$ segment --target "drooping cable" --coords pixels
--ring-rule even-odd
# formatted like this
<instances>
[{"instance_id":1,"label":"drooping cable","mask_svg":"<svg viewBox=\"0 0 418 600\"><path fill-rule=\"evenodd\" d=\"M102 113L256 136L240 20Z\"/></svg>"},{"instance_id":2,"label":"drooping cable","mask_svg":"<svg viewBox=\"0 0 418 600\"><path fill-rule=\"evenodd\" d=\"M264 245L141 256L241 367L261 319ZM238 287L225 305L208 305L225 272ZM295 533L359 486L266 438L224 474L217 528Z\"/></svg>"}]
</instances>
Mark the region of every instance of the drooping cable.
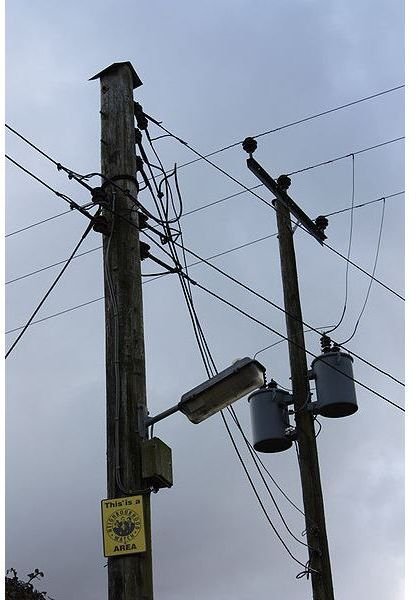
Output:
<instances>
[{"instance_id":1,"label":"drooping cable","mask_svg":"<svg viewBox=\"0 0 418 600\"><path fill-rule=\"evenodd\" d=\"M373 281L372 278L369 283L367 291L364 302L354 327L353 331L349 337L343 342L343 346L344 345L351 341L355 335L357 331L359 323L367 305ZM374 275L377 265L380 249L383 227L385 211L385 198L383 198L382 211L380 224L377 245L374 262L372 273Z\"/></svg>"},{"instance_id":2,"label":"drooping cable","mask_svg":"<svg viewBox=\"0 0 418 600\"><path fill-rule=\"evenodd\" d=\"M291 318L295 319L295 317L289 313L282 307L257 292L251 287L245 284L210 262L189 249L190 248L184 247L187 253L202 261L202 262L221 274L252 294L279 310ZM404 386L405 384L387 372L381 369L369 361L368 361L350 349L346 348L337 342L338 345L369 366L388 377L400 385ZM320 336L322 336L322 332L313 327L309 324L302 320L302 324L316 332Z\"/></svg>"},{"instance_id":3,"label":"drooping cable","mask_svg":"<svg viewBox=\"0 0 418 600\"><path fill-rule=\"evenodd\" d=\"M327 335L332 332L336 330L342 323L346 312L347 307L349 282L349 270L351 251L352 242L353 226L353 222L355 191L355 157L353 153L352 158L352 181L351 204L349 236L346 265L345 274L345 293L342 312L340 318L335 326L334 326L329 330L325 331Z\"/></svg>"},{"instance_id":4,"label":"drooping cable","mask_svg":"<svg viewBox=\"0 0 418 600\"><path fill-rule=\"evenodd\" d=\"M181 282L187 285L182 285L183 294L190 314L196 339L204 366L208 377L212 377L218 372L199 319L196 310L192 294L191 283L187 268L187 263L184 249L182 228L179 223L180 241L182 247L184 266L184 271L179 269L179 277ZM223 413L221 413L223 421L235 450L253 490L261 507L271 526L291 557L300 565L305 566L293 556L289 549L272 523L265 509L253 483L238 448L235 443L233 437ZM302 544L307 546L293 535L289 529L265 479L261 473L264 483L286 527L293 537ZM172 251L172 259L177 264L181 264L176 249L175 245L169 245ZM169 244L170 244L170 228L167 223L165 230ZM176 181L177 192L180 196L178 181ZM165 210L165 216L168 217L168 204ZM237 417L235 421L239 424ZM258 470L260 468L256 463Z\"/></svg>"}]
</instances>

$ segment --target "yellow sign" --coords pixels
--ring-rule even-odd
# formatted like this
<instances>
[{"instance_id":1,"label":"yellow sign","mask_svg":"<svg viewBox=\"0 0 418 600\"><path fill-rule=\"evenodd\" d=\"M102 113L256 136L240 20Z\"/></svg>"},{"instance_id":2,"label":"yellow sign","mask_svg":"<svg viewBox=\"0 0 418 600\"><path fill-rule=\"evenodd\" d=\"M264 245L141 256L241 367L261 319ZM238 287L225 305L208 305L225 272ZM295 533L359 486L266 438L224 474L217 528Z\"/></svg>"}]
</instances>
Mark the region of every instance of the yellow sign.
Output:
<instances>
[{"instance_id":1,"label":"yellow sign","mask_svg":"<svg viewBox=\"0 0 418 600\"><path fill-rule=\"evenodd\" d=\"M143 509L143 496L133 496L129 497L101 500L102 522L104 553L105 557L123 555L144 552L146 549L144 524Z\"/></svg>"}]
</instances>

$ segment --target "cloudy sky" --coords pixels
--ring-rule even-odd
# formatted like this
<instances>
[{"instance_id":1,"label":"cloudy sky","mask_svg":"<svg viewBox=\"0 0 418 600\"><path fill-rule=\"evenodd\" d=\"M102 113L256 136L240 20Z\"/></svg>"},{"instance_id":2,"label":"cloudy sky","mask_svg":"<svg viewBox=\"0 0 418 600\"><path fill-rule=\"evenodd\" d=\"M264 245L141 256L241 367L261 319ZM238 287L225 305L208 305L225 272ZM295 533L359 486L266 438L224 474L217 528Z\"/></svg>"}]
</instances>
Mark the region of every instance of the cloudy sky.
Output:
<instances>
[{"instance_id":1,"label":"cloudy sky","mask_svg":"<svg viewBox=\"0 0 418 600\"><path fill-rule=\"evenodd\" d=\"M100 170L99 85L88 78L115 61L130 60L144 83L134 96L170 130L204 153L404 83L403 12L398 0L312 1L187 0L58 2L13 0L6 5L6 122L64 165L83 173ZM104 312L102 299L31 326L7 359L6 565L24 574L37 567L47 574L42 585L55 600L98 600L106 597L107 577L101 539L100 500L106 496L105 429ZM302 600L311 597L310 581L295 578L302 568L292 561L264 518L218 415L196 427L178 414L156 426L155 433L173 448L175 486L152 497L155 598L217 600L281 597ZM391 141L404 135L403 88L259 138L256 157L274 177L353 153L350 157L294 174L290 194L312 218L387 196L376 275L389 289L374 283L350 350L403 382L403 302L394 292L403 296L404 238L403 141ZM322 419L318 445L335 592L337 599L370 598L397 600L403 597L403 412L364 388L357 385L358 413L344 420ZM11 281L68 258L86 225L80 213L69 213L26 230L17 231L68 210L64 202L9 162L6 174L6 332L23 325L58 272L59 266ZM144 285L148 404L152 415L172 405L183 393L206 378L177 279L168 276ZM186 246L205 258L275 233L274 212L248 192L182 217ZM339 322L345 300L346 261L298 229L295 234L304 321L318 328ZM197 289L194 300L219 370L274 343L280 338ZM43 318L103 297L101 235L91 233L79 252L93 251L75 259L37 317ZM217 258L213 262L282 307L283 303L277 243L274 236ZM241 191L241 187L203 161L178 170L185 213ZM283 314L202 264L190 271L194 278L279 332L285 333ZM53 187L81 203L89 202L89 193L57 171L53 165L10 132L6 133L7 154ZM382 218L382 200L353 210L351 259L369 273L373 269ZM340 342L350 337L363 306L371 278L350 267L345 317L333 336ZM294 503L302 505L295 447L282 454L262 456L266 465ZM392 402L403 406L403 387L357 358L354 377ZM246 156L239 145L213 156L213 161L248 187L258 183L245 166ZM272 377L286 387L289 383L288 351L284 342L258 355ZM328 244L347 256L351 212L329 216ZM305 548L289 536L256 473L250 470L272 520L296 557L306 562ZM189 150L171 138L156 142L167 169L195 158ZM277 501L293 533L303 542L304 519L278 492ZM247 436L251 434L246 399L235 406ZM318 335L307 333L306 348L316 356L320 351ZM20 331L5 336L8 348ZM145 192L140 200L151 209L151 200ZM144 272L155 272L154 265L144 265ZM269 192L256 190L269 202ZM390 141L373 150L359 151Z\"/></svg>"}]
</instances>

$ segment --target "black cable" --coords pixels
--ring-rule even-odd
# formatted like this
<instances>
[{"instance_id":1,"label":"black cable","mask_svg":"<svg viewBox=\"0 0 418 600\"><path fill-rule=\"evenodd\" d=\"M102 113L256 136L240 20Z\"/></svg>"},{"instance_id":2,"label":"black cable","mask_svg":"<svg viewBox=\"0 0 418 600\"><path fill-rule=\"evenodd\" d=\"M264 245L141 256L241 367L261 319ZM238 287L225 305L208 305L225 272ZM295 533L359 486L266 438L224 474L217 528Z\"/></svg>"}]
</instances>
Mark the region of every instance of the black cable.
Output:
<instances>
[{"instance_id":1,"label":"black cable","mask_svg":"<svg viewBox=\"0 0 418 600\"><path fill-rule=\"evenodd\" d=\"M190 279L191 283L202 289L208 293L255 322L256 322L268 330L286 340L289 341L287 337L267 325L244 311L205 287L194 280ZM334 369L382 399L386 401L402 411L405 412L403 408L391 401L387 398L361 382L348 376L344 373L337 369ZM350 353L376 370L387 376L404 387L404 384L388 373L364 359L350 350L346 350ZM87 305L100 300L104 298L101 297L76 306L47 317L36 322L43 321ZM20 329L20 327L4 332L7 334ZM316 357L313 353L306 349L305 352L315 358ZM263 298L269 303L283 311L285 310ZM321 332L317 331L315 328L311 327L312 330L321 335ZM245 287L244 285L237 281L236 282ZM329 368L334 368L330 364ZM208 263L211 266L215 266ZM230 278L227 274L226 276Z\"/></svg>"},{"instance_id":2,"label":"black cable","mask_svg":"<svg viewBox=\"0 0 418 600\"><path fill-rule=\"evenodd\" d=\"M361 98L315 114L310 115L306 117L260 133L252 136L252 137L256 138L271 134L290 127L301 124L306 122L358 104L398 90L402 89L406 86L403 84ZM49 160L56 165L60 164L17 131L7 124L4 126L16 135ZM206 155L208 157L224 151L242 144L242 140L240 140L216 150ZM201 160L200 158L178 166L180 168ZM159 137L166 137L171 136L171 134L167 134ZM153 141L154 141L160 138L154 138Z\"/></svg>"},{"instance_id":3,"label":"black cable","mask_svg":"<svg viewBox=\"0 0 418 600\"><path fill-rule=\"evenodd\" d=\"M10 284L24 279L44 271L59 265L64 264L66 260L61 261L57 262L38 269L26 274L9 280L5 282L5 286ZM81 253L74 256L73 259L79 258L86 255L101 249L103 246L99 246L87 251Z\"/></svg>"},{"instance_id":4,"label":"black cable","mask_svg":"<svg viewBox=\"0 0 418 600\"><path fill-rule=\"evenodd\" d=\"M204 366L208 377L213 377L218 371L199 320L194 303L184 247L182 229L180 223L178 225L185 272L183 278L183 272L180 268L178 272L184 296L190 315L196 339ZM165 209L160 196L161 208L167 220L165 224L164 229L169 245L171 252L173 261L176 265L181 266L176 247L170 238L170 226L168 222L168 203ZM246 475L257 498L263 510L264 514L268 517L267 513L256 490L240 453L234 441L223 413L221 412L224 423L233 444L236 453L245 471ZM258 465L255 463L261 477L286 528L292 536L300 543L306 547L306 543L302 542L290 531L265 479L262 474ZM291 553L284 541L280 536L269 518L269 522L282 543L293 559L297 560ZM238 419L234 414L237 427L241 428ZM155 150L154 150L161 168L163 168L162 164ZM180 192L177 180L176 185L178 194L180 197ZM298 564L302 564L298 560Z\"/></svg>"},{"instance_id":5,"label":"black cable","mask_svg":"<svg viewBox=\"0 0 418 600\"><path fill-rule=\"evenodd\" d=\"M403 384L388 374L389 373L384 372L376 367L377 366L373 365L367 361L356 355L352 352L353 355L356 356L371 366L376 369L388 376L390 377L402 385L405 385ZM387 289L393 293L394 293L399 297L403 300L402 296L401 296L392 290L387 286L375 278L372 278L376 281L382 285ZM324 243L324 245L340 256L346 260L349 260L341 254L330 246ZM366 274L370 277L370 274L369 274L364 270L360 267L351 261L350 260L350 264L352 264L358 268L360 270ZM195 256L207 264L211 266L216 269L218 268L213 265L212 265L206 261L205 261L196 255ZM122 190L122 188L110 180L109 180L112 184L126 193L126 190ZM56 193L55 190L54 190L48 186L43 182L41 182L45 185L50 189ZM87 215L90 217L88 218L92 218L90 214L88 212ZM90 187L83 183L83 185L84 185L90 189L91 189ZM274 305L278 308L280 308L280 310L285 310L283 309L282 309L276 305ZM139 204L136 199L134 200ZM176 139L179 139L175 135ZM184 143L181 139L180 141L183 143ZM73 172L70 172L70 174L73 174ZM39 179L35 177L37 176L33 176L37 179ZM32 175L34 174L29 173ZM160 127L162 127L161 124ZM81 180L80 183L82 183ZM304 229L303 226L302 229ZM129 192L128 193L130 196ZM264 299L266 300L265 297ZM170 133L169 131L168 133ZM20 166L19 164L18 166ZM92 175L94 175L93 173ZM71 200L70 202L72 202ZM249 289L248 287L247 289ZM252 291L251 289L250 291ZM67 171L68 173L68 170ZM67 200L68 202L68 199Z\"/></svg>"},{"instance_id":6,"label":"black cable","mask_svg":"<svg viewBox=\"0 0 418 600\"><path fill-rule=\"evenodd\" d=\"M259 464L256 457L257 456L244 432L234 409L231 405L227 409L239 431L240 432L247 447L254 464L259 475L262 480L265 487L286 529L293 539L294 539L300 544L307 548L310 548L309 545L302 541L296 536L293 533L289 527L280 509L262 472ZM276 486L282 491L279 485ZM292 505L295 506L293 503L292 501Z\"/></svg>"},{"instance_id":7,"label":"black cable","mask_svg":"<svg viewBox=\"0 0 418 600\"><path fill-rule=\"evenodd\" d=\"M363 305L354 327L352 334L343 342L344 345L353 339L355 335L362 316L365 310L368 300L370 293L373 281L371 278L369 284ZM372 274L374 275L377 265L379 254L384 221L385 209L385 199L383 199L382 212L380 225L378 237L377 247L375 257Z\"/></svg>"},{"instance_id":8,"label":"black cable","mask_svg":"<svg viewBox=\"0 0 418 600\"><path fill-rule=\"evenodd\" d=\"M284 335L270 327L261 321L214 292L194 280L193 284L232 308L246 317L262 326L273 333L287 339ZM375 395L379 397L405 413L405 409L390 400L378 392L377 392L365 384L351 377L340 370L328 364L326 365L332 368ZM306 349L305 348L306 353L315 358L317 358L313 353Z\"/></svg>"},{"instance_id":9,"label":"black cable","mask_svg":"<svg viewBox=\"0 0 418 600\"><path fill-rule=\"evenodd\" d=\"M19 335L17 337L9 349L6 353L5 358L7 359L10 354L24 334L38 312L52 291L71 262L73 258L76 253L93 226L93 221L90 221L87 227L80 240L71 254L66 263L49 288L37 306Z\"/></svg>"},{"instance_id":10,"label":"black cable","mask_svg":"<svg viewBox=\"0 0 418 600\"><path fill-rule=\"evenodd\" d=\"M244 284L243 284L214 265L188 249L185 248L185 250L204 263L216 270L236 283L244 288L262 299L283 312L287 312L283 308L265 298ZM404 384L385 371L374 365L365 359L350 350L346 349L346 350L365 363L381 373L389 377L401 385L405 385ZM319 335L323 335L320 331L303 322L304 325L315 331ZM145 232L143 233L153 241L154 241L152 237ZM160 248L170 256L172 256L165 249L160 247Z\"/></svg>"},{"instance_id":11,"label":"black cable","mask_svg":"<svg viewBox=\"0 0 418 600\"><path fill-rule=\"evenodd\" d=\"M256 138L271 134L306 122L358 104L392 92L404 88L406 85L400 85L356 100L306 117L283 125L252 136L251 137ZM235 142L209 153L205 155L205 159L209 157L232 148L241 145L243 140ZM180 168L193 164L201 160L201 158L198 158L179 165ZM167 134L159 137L168 137L172 134Z\"/></svg>"},{"instance_id":12,"label":"black cable","mask_svg":"<svg viewBox=\"0 0 418 600\"><path fill-rule=\"evenodd\" d=\"M330 330L326 331L327 336L328 334L336 330L342 323L346 313L348 297L349 279L349 261L351 253L352 240L353 228L353 220L355 192L355 157L353 153L352 158L352 182L351 205L350 220L349 237L348 246L346 267L345 274L345 292L342 312L340 318L335 326L333 326Z\"/></svg>"},{"instance_id":13,"label":"black cable","mask_svg":"<svg viewBox=\"0 0 418 600\"><path fill-rule=\"evenodd\" d=\"M358 265L331 246L325 242L323 242L323 246L327 248L354 267L364 274L391 293L399 298L400 300L405 301L405 298L400 294L377 278L373 276L364 269ZM304 227L300 225L300 226L303 231L308 231Z\"/></svg>"},{"instance_id":14,"label":"black cable","mask_svg":"<svg viewBox=\"0 0 418 600\"><path fill-rule=\"evenodd\" d=\"M380 196L379 198L366 202L356 205L353 207L349 207L336 211L329 213L325 215L323 215L327 217L332 216L346 212L352 209L356 209L375 203L380 202L406 193L403 189L402 191L392 194L385 196Z\"/></svg>"},{"instance_id":15,"label":"black cable","mask_svg":"<svg viewBox=\"0 0 418 600\"><path fill-rule=\"evenodd\" d=\"M295 562L304 567L305 565L295 558L275 527L259 495L253 482L246 466L240 454L225 417L221 410L221 416L228 434L243 468L246 474L248 480L251 486L259 504L268 522L278 538L282 544L285 548L287 552Z\"/></svg>"},{"instance_id":16,"label":"black cable","mask_svg":"<svg viewBox=\"0 0 418 600\"><path fill-rule=\"evenodd\" d=\"M406 139L404 135L399 137L395 138L360 150L325 161L311 165L289 173L287 173L288 176L301 173L315 168L333 163L365 152L382 147L395 142Z\"/></svg>"},{"instance_id":17,"label":"black cable","mask_svg":"<svg viewBox=\"0 0 418 600\"><path fill-rule=\"evenodd\" d=\"M78 309L94 303L103 300L105 296L100 296L102 297L96 298L91 300L63 310L53 314L37 320L30 323L31 326L38 323L45 321ZM5 335L21 330L25 326L21 326L14 328L5 332Z\"/></svg>"},{"instance_id":18,"label":"black cable","mask_svg":"<svg viewBox=\"0 0 418 600\"><path fill-rule=\"evenodd\" d=\"M146 117L150 119L168 134L181 143L189 148L193 152L238 184L270 207L274 209L270 203L269 203L263 198L254 192L253 189L247 187L234 177L214 163L210 161L187 143L164 127L161 123L144 113ZM355 152L349 154L332 160L326 163L322 163L294 172L294 173L309 169L315 166L320 166L320 164L325 164L351 156L375 148L388 144L403 138L396 138L396 139L371 147ZM378 282L384 287L396 295L401 299L404 300L404 298L387 286L381 282ZM357 267L363 272L367 274L368 273L356 265L346 257L340 254L340 256L349 261L349 263ZM331 249L331 247L327 244L323 243L323 245ZM303 226L300 226L302 230L307 231ZM378 281L380 280L374 279Z\"/></svg>"},{"instance_id":19,"label":"black cable","mask_svg":"<svg viewBox=\"0 0 418 600\"><path fill-rule=\"evenodd\" d=\"M254 192L254 188L249 188L229 173L208 159L207 156L203 155L187 142L174 134L162 125L163 124L144 112L144 115L169 135L170 135L180 143L188 148L201 159L208 163L227 177L236 183L246 191L250 193L259 199L265 204L271 208L273 208L271 204L263 198ZM366 148L353 152L347 155L341 156L330 160L306 167L288 174L291 175L305 171L341 160L350 156L362 153L406 138L403 136Z\"/></svg>"},{"instance_id":20,"label":"black cable","mask_svg":"<svg viewBox=\"0 0 418 600\"><path fill-rule=\"evenodd\" d=\"M278 309L293 318L296 318L284 309L253 290L249 287L244 284L226 273L211 263L202 258L195 253L184 247L184 250L197 258L202 261L206 264L222 274L233 281L239 285ZM351 354L381 373L385 375L404 387L405 384L394 377L355 353L352 351L340 345L340 347L351 353ZM348 378L352 379L353 381L358 383L373 393L384 399L404 411L401 407L395 404L391 401L376 392L364 384L348 376ZM310 328L314 331L320 335L322 335L320 332L303 321L302 320L302 324ZM269 328L270 330L279 335L283 338L287 339L286 337L279 333ZM190 279L190 282L201 287L200 284ZM316 356L304 348L302 349L314 357ZM346 376L347 375L338 369L334 369L342 373ZM184 273L179 272L179 275L185 276ZM174 245L180 245L177 241ZM256 318L252 319L259 322ZM149 235L150 239L153 238ZM215 296L220 299L216 294ZM240 312L243 312L239 308ZM228 303L227 301L224 302ZM234 307L233 305L230 306Z\"/></svg>"},{"instance_id":21,"label":"black cable","mask_svg":"<svg viewBox=\"0 0 418 600\"><path fill-rule=\"evenodd\" d=\"M296 318L284 309L264 296L260 294L253 289L227 273L215 265L204 259L189 249L185 247L186 252L190 254L215 270L254 295L282 312L294 320ZM346 348L342 344L337 344L342 348L369 366L390 378L397 383L404 386L404 383L400 381L385 371L374 365L359 355L358 355L351 350ZM322 336L322 332L313 327L309 324L302 320L301 322L304 326L308 327L314 331L319 335ZM176 242L177 246L178 242Z\"/></svg>"},{"instance_id":22,"label":"black cable","mask_svg":"<svg viewBox=\"0 0 418 600\"><path fill-rule=\"evenodd\" d=\"M70 210L69 211L65 211L61 213L54 215L50 217L34 223L5 235L5 238L7 238L35 227L39 225L57 218L71 213L74 211Z\"/></svg>"},{"instance_id":23,"label":"black cable","mask_svg":"<svg viewBox=\"0 0 418 600\"><path fill-rule=\"evenodd\" d=\"M88 211L80 205L73 200L68 196L56 190L50 186L45 182L12 158L6 154L5 157L10 161L45 187L51 191L56 195L68 203L72 209L75 209L91 220L92 217Z\"/></svg>"},{"instance_id":24,"label":"black cable","mask_svg":"<svg viewBox=\"0 0 418 600\"><path fill-rule=\"evenodd\" d=\"M322 425L321 423L318 419L316 415L314 415L314 422L318 423L319 429L318 427L318 431L315 434L315 438L317 438L319 436L322 429Z\"/></svg>"}]
</instances>

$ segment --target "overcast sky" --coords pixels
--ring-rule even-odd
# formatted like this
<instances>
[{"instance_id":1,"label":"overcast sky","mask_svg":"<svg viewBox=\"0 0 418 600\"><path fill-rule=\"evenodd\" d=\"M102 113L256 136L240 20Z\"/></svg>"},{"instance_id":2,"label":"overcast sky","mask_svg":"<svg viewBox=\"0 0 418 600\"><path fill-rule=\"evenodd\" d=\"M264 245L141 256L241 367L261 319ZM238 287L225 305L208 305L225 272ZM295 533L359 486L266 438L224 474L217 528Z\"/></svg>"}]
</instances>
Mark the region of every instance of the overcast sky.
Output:
<instances>
[{"instance_id":1,"label":"overcast sky","mask_svg":"<svg viewBox=\"0 0 418 600\"><path fill-rule=\"evenodd\" d=\"M130 60L144 83L134 97L169 129L203 153L404 83L403 12L399 0L295 0L286 2L237 0L124 1L57 2L12 0L6 5L6 121L55 159L79 173L100 170L99 84L87 80L112 62ZM56 600L101 600L106 597L107 577L101 539L100 500L106 497L104 327L102 300L31 326L7 360L6 567L14 567L23 575L38 567L47 575L41 585ZM312 597L310 581L295 578L302 568L292 561L265 520L218 415L196 427L178 413L155 427L155 431L173 450L174 487L152 496L155 599L245 600L276 597L303 600ZM322 419L318 445L336 599L398 600L403 597L403 412L357 385L358 413L346 419ZM274 177L404 136L403 89L259 138L256 157ZM175 403L183 393L206 378L176 277L168 276L144 285L148 405L153 415ZM19 233L13 232L66 210L67 204L8 162L6 204L6 252L6 282L68 258L87 224L76 211ZM182 218L186 246L206 258L276 232L274 211L247 192ZM299 229L295 235L304 321L318 328L338 322L344 303L346 262ZM349 349L403 382L403 301L375 282ZM197 289L195 303L219 370L239 357L251 356L280 338ZM352 157L293 175L290 194L312 218L349 207L352 200ZM360 204L404 191L403 140L354 155L354 204ZM283 306L277 240L272 237L212 261L276 303ZM75 260L40 312L39 319L103 296L101 252L94 251ZM397 293L404 296L404 195L387 198L376 277ZM202 161L178 170L185 212L241 191L238 185ZM201 264L191 271L193 277L281 333L285 333L283 314ZM56 266L6 286L6 331L22 326L60 269ZM82 203L89 202L89 193L57 171L53 165L8 131L5 142L8 154L54 188ZM382 201L354 210L351 259L369 273L373 270L382 214ZM301 491L295 447L286 452L261 457L291 499L301 506ZM353 267L349 273L347 311L334 337L341 342L350 336L363 306L370 279ZM403 407L403 387L355 358L355 378ZM249 187L259 183L247 169L243 149L239 145L213 157L213 161ZM268 374L286 387L289 383L288 349L284 342L258 355ZM346 256L349 245L350 211L329 218L328 244ZM155 143L168 168L195 158L186 147L166 137ZM257 475L251 471L275 525L300 561L307 561L305 549L287 534ZM303 517L278 493L277 500L293 533L303 541ZM251 435L247 400L235 405L246 433ZM101 235L91 232L80 251L101 246ZM318 334L307 333L307 350L320 354ZM6 335L9 347L18 332ZM155 272L155 266L145 264L144 272ZM140 199L151 209L147 194ZM269 201L268 191L256 190Z\"/></svg>"}]
</instances>

